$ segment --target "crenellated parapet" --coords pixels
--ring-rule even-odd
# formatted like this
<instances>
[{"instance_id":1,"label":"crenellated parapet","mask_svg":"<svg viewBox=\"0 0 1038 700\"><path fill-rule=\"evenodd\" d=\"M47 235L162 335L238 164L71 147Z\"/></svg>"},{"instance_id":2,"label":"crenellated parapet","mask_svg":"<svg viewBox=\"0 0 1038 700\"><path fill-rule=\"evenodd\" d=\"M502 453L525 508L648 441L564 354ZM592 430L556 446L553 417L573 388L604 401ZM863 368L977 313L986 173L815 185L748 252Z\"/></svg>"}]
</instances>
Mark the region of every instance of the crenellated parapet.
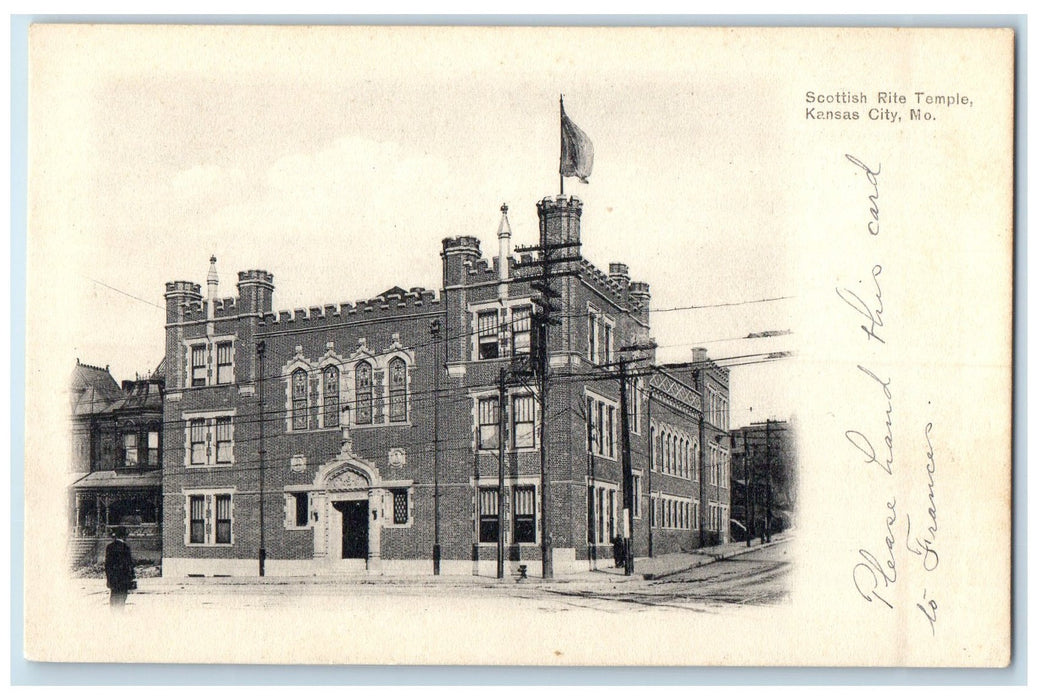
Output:
<instances>
[{"instance_id":1,"label":"crenellated parapet","mask_svg":"<svg viewBox=\"0 0 1038 700\"><path fill-rule=\"evenodd\" d=\"M383 317L390 319L439 308L441 301L434 290L416 287L401 293L390 293L352 303L348 302L265 313L259 323L271 330L275 327L289 327L295 329L302 327L320 327L358 320L366 320Z\"/></svg>"},{"instance_id":2,"label":"crenellated parapet","mask_svg":"<svg viewBox=\"0 0 1038 700\"><path fill-rule=\"evenodd\" d=\"M600 293L607 298L622 306L626 305L629 290L615 279L603 272L584 258L580 262L581 277L590 284Z\"/></svg>"},{"instance_id":3,"label":"crenellated parapet","mask_svg":"<svg viewBox=\"0 0 1038 700\"><path fill-rule=\"evenodd\" d=\"M235 317L238 313L238 297L228 297L214 300L214 317L219 318Z\"/></svg>"}]
</instances>

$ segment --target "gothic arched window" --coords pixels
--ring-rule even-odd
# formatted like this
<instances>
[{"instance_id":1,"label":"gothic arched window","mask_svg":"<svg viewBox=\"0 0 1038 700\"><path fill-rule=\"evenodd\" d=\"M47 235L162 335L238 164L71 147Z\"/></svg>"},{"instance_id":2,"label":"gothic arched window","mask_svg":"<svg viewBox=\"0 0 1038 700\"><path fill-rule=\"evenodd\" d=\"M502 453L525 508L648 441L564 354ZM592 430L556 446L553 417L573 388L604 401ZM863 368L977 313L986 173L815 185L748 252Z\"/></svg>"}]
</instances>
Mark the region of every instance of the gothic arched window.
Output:
<instances>
[{"instance_id":1,"label":"gothic arched window","mask_svg":"<svg viewBox=\"0 0 1038 700\"><path fill-rule=\"evenodd\" d=\"M325 368L323 373L324 385L324 427L334 427L339 425L339 369L333 365Z\"/></svg>"},{"instance_id":2,"label":"gothic arched window","mask_svg":"<svg viewBox=\"0 0 1038 700\"><path fill-rule=\"evenodd\" d=\"M406 363L401 358L395 358L389 364L389 421L394 422L405 422L407 418L407 376Z\"/></svg>"},{"instance_id":3,"label":"gothic arched window","mask_svg":"<svg viewBox=\"0 0 1038 700\"><path fill-rule=\"evenodd\" d=\"M355 420L356 424L371 424L373 419L372 367L368 362L362 361L355 366L355 401L356 405Z\"/></svg>"},{"instance_id":4,"label":"gothic arched window","mask_svg":"<svg viewBox=\"0 0 1038 700\"><path fill-rule=\"evenodd\" d=\"M308 426L308 403L307 394L308 384L306 371L302 369L296 369L292 375L292 426L294 430L306 430Z\"/></svg>"}]
</instances>

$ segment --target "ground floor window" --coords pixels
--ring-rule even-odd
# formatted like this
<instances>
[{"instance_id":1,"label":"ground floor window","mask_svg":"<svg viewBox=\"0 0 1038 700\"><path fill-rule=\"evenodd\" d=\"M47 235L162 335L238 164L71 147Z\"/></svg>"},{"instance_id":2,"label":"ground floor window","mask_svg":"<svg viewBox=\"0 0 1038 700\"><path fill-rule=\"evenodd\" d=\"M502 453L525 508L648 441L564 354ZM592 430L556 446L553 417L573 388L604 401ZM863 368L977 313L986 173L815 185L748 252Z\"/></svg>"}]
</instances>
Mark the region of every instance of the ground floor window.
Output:
<instances>
[{"instance_id":1,"label":"ground floor window","mask_svg":"<svg viewBox=\"0 0 1038 700\"><path fill-rule=\"evenodd\" d=\"M409 512L408 493L406 489L395 489L392 491L393 503L393 524L399 525L408 523L409 518Z\"/></svg>"},{"instance_id":2,"label":"ground floor window","mask_svg":"<svg viewBox=\"0 0 1038 700\"><path fill-rule=\"evenodd\" d=\"M480 488L478 493L479 519L479 543L497 543L499 534L498 511L498 488Z\"/></svg>"},{"instance_id":3,"label":"ground floor window","mask_svg":"<svg viewBox=\"0 0 1038 700\"><path fill-rule=\"evenodd\" d=\"M536 543L536 519L535 486L516 486L514 490L514 534L513 541L517 543Z\"/></svg>"},{"instance_id":4,"label":"ground floor window","mask_svg":"<svg viewBox=\"0 0 1038 700\"><path fill-rule=\"evenodd\" d=\"M188 494L184 505L187 512L187 522L186 543L194 545L232 544L233 496L229 493L207 493Z\"/></svg>"}]
</instances>

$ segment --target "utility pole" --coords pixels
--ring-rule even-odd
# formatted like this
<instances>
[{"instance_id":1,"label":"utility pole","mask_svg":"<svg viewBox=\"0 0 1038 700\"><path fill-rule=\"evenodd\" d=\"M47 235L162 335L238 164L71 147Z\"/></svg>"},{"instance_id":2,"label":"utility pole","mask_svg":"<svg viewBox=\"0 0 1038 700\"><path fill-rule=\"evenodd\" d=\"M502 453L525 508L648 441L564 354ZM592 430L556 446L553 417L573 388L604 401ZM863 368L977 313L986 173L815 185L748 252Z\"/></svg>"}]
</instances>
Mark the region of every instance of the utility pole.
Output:
<instances>
[{"instance_id":1,"label":"utility pole","mask_svg":"<svg viewBox=\"0 0 1038 700\"><path fill-rule=\"evenodd\" d=\"M587 519L588 523L588 559L591 570L597 568L597 534L595 508L595 498L596 494L595 481L595 469L593 449L594 438L593 433L594 428L592 417L589 413L586 417L587 443L587 469L588 485L587 489L588 501Z\"/></svg>"},{"instance_id":2,"label":"utility pole","mask_svg":"<svg viewBox=\"0 0 1038 700\"><path fill-rule=\"evenodd\" d=\"M634 559L632 546L634 525L633 520L634 505L633 478L630 450L629 419L627 397L627 377L626 360L620 359L619 365L621 434L623 493L624 519L624 543L625 565L624 569L625 575L629 576L634 573Z\"/></svg>"},{"instance_id":3,"label":"utility pole","mask_svg":"<svg viewBox=\"0 0 1038 700\"><path fill-rule=\"evenodd\" d=\"M766 439L765 446L766 450L765 471L767 480L766 509L764 515L764 527L761 536L761 543L764 544L765 540L770 541L771 496L770 489L771 457L770 443L771 435L771 419L766 419Z\"/></svg>"},{"instance_id":4,"label":"utility pole","mask_svg":"<svg viewBox=\"0 0 1038 700\"><path fill-rule=\"evenodd\" d=\"M652 490L652 474L654 467L654 450L652 426L651 420L652 414L652 385L650 376L649 378L647 396L647 418L645 427L645 431L647 438L647 449L646 453L648 463L646 472L647 478L647 488L649 495L649 500L650 512L648 520L648 555L651 559L653 555L653 520L655 517L655 506L653 505Z\"/></svg>"},{"instance_id":5,"label":"utility pole","mask_svg":"<svg viewBox=\"0 0 1038 700\"><path fill-rule=\"evenodd\" d=\"M266 557L265 544L264 497L265 485L264 481L265 473L264 411L265 357L265 341L260 340L256 347L259 360L259 408L258 412L259 428L259 539L258 559L259 575L262 578L265 574L265 561Z\"/></svg>"},{"instance_id":6,"label":"utility pole","mask_svg":"<svg viewBox=\"0 0 1038 700\"><path fill-rule=\"evenodd\" d=\"M439 462L441 438L439 428L439 407L440 403L439 390L439 378L442 367L440 360L440 324L439 319L433 319L430 324L430 333L433 339L434 353L436 359L434 365L434 383L433 404L434 408L433 471L434 488L433 493L434 517L433 570L434 575L440 575L441 554L440 535L439 470Z\"/></svg>"},{"instance_id":7,"label":"utility pole","mask_svg":"<svg viewBox=\"0 0 1038 700\"><path fill-rule=\"evenodd\" d=\"M559 310L552 305L552 300L562 296L551 285L554 264L579 261L581 257L569 255L553 259L552 251L577 247L580 243L548 243L546 227L542 225L539 245L532 247L517 247L516 252L539 252L539 258L534 261L516 263L515 268L539 266L539 274L529 286L540 293L539 311L533 315L532 320L537 331L537 341L533 365L539 381L539 404L541 417L539 435L540 451L542 578L553 579L552 543L550 495L551 487L548 465L549 445L549 381L550 377L549 354L549 328L554 325L561 325L561 320L552 317L552 313Z\"/></svg>"},{"instance_id":8,"label":"utility pole","mask_svg":"<svg viewBox=\"0 0 1038 700\"><path fill-rule=\"evenodd\" d=\"M750 506L750 463L751 465L747 430L743 432L744 446L743 472L744 480L744 495L745 509L744 516L746 532L745 534L747 547L751 546L751 528L752 518Z\"/></svg>"},{"instance_id":9,"label":"utility pole","mask_svg":"<svg viewBox=\"0 0 1038 700\"><path fill-rule=\"evenodd\" d=\"M505 431L506 371L503 367L499 369L498 386L498 487L497 511L498 532L497 545L497 579L504 579L504 553L505 525L504 517L505 463Z\"/></svg>"}]
</instances>

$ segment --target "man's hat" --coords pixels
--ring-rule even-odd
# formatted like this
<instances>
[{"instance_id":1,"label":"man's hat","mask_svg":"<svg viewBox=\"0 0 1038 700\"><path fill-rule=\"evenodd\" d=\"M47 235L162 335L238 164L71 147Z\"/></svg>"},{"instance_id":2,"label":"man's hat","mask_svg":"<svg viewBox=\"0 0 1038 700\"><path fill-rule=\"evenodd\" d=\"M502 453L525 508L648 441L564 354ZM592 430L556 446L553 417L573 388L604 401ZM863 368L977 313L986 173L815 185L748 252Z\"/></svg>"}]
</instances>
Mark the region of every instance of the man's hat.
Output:
<instances>
[{"instance_id":1,"label":"man's hat","mask_svg":"<svg viewBox=\"0 0 1038 700\"><path fill-rule=\"evenodd\" d=\"M112 536L116 538L122 538L126 537L127 533L126 527L118 526L112 530Z\"/></svg>"}]
</instances>

